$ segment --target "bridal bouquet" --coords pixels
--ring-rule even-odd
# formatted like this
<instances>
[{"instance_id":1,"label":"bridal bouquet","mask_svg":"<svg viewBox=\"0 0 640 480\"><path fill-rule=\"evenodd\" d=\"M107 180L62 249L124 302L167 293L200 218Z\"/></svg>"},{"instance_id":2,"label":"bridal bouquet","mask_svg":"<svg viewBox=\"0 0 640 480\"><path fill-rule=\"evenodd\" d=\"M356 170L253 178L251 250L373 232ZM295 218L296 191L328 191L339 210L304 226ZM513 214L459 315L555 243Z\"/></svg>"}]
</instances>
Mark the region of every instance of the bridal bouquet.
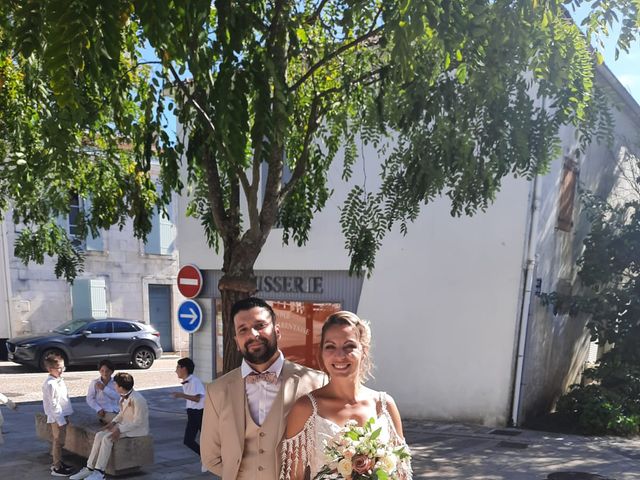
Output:
<instances>
[{"instance_id":1,"label":"bridal bouquet","mask_svg":"<svg viewBox=\"0 0 640 480\"><path fill-rule=\"evenodd\" d=\"M381 428L373 429L375 421L372 417L364 426L359 427L356 421L350 421L330 439L325 442L324 450L326 463L313 480L321 480L339 479L350 480L398 480L398 468L401 463L409 459L410 455L405 445L397 447L382 442L380 438Z\"/></svg>"}]
</instances>

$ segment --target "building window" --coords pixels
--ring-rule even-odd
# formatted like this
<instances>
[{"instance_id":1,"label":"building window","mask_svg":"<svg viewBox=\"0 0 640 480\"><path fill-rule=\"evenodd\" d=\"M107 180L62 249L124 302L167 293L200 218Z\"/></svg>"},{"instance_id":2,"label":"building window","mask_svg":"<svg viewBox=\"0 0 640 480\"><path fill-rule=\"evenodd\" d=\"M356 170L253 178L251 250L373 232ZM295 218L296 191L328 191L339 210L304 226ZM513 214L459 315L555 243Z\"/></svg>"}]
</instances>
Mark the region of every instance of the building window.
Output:
<instances>
[{"instance_id":1,"label":"building window","mask_svg":"<svg viewBox=\"0 0 640 480\"><path fill-rule=\"evenodd\" d=\"M68 220L68 231L69 235L75 238L79 235L79 222L82 209L81 202L79 195L74 193L70 195L70 200Z\"/></svg>"},{"instance_id":2,"label":"building window","mask_svg":"<svg viewBox=\"0 0 640 480\"><path fill-rule=\"evenodd\" d=\"M565 157L561 178L559 199L558 210L557 229L568 232L573 227L573 216L576 188L579 171L577 162L573 158Z\"/></svg>"},{"instance_id":3,"label":"building window","mask_svg":"<svg viewBox=\"0 0 640 480\"><path fill-rule=\"evenodd\" d=\"M89 251L103 251L103 242L102 237L99 233L95 238L89 231L85 240L80 238L80 222L85 210L90 210L91 206L91 200L83 198L74 192L70 197L69 214L67 218L67 231L74 245L81 249Z\"/></svg>"},{"instance_id":4,"label":"building window","mask_svg":"<svg viewBox=\"0 0 640 480\"><path fill-rule=\"evenodd\" d=\"M107 294L107 290L105 278L97 278L95 279L76 279L73 284L71 293L72 301L72 313L73 319L79 319L94 318L99 319L108 317Z\"/></svg>"},{"instance_id":5,"label":"building window","mask_svg":"<svg viewBox=\"0 0 640 480\"><path fill-rule=\"evenodd\" d=\"M145 254L167 255L171 255L175 249L176 231L176 227L173 221L174 215L174 205L173 200L166 207L167 216L163 213L154 212L152 219L152 227L151 231L147 236L144 246L144 250Z\"/></svg>"}]
</instances>

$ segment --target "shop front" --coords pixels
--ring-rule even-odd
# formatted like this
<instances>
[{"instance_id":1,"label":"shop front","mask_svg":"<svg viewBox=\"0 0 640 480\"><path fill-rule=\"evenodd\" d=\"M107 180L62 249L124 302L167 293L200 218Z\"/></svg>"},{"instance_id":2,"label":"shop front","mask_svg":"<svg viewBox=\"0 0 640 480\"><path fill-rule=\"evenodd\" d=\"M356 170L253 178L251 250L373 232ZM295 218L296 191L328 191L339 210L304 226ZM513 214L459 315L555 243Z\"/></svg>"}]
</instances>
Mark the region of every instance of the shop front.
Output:
<instances>
[{"instance_id":1,"label":"shop front","mask_svg":"<svg viewBox=\"0 0 640 480\"><path fill-rule=\"evenodd\" d=\"M318 368L318 352L322 324L329 315L340 310L357 310L363 283L363 277L350 277L347 271L306 271L264 270L256 272L258 290L255 295L265 300L271 304L276 314L276 321L280 327L281 335L279 346L287 359L314 368ZM206 320L206 326L193 335L192 354L198 366L198 372L204 379L212 379L222 374L223 356L223 328L220 293L217 286L223 272L216 270L205 270L203 273L205 280L204 288L197 300L211 321Z\"/></svg>"}]
</instances>

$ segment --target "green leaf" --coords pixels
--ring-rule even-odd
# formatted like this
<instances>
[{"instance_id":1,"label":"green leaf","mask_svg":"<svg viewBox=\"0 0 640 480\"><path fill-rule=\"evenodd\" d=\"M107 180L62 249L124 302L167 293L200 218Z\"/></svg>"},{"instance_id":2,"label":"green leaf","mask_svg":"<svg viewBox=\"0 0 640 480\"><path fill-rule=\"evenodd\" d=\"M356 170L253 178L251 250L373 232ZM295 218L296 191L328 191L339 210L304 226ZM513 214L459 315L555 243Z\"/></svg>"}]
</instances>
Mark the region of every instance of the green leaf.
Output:
<instances>
[{"instance_id":1,"label":"green leaf","mask_svg":"<svg viewBox=\"0 0 640 480\"><path fill-rule=\"evenodd\" d=\"M381 469L376 469L375 472L374 472L378 480L387 480L389 477L386 472L385 472Z\"/></svg>"},{"instance_id":2,"label":"green leaf","mask_svg":"<svg viewBox=\"0 0 640 480\"><path fill-rule=\"evenodd\" d=\"M467 67L465 63L460 63L456 68L456 77L459 83L464 84L466 80L467 76Z\"/></svg>"}]
</instances>

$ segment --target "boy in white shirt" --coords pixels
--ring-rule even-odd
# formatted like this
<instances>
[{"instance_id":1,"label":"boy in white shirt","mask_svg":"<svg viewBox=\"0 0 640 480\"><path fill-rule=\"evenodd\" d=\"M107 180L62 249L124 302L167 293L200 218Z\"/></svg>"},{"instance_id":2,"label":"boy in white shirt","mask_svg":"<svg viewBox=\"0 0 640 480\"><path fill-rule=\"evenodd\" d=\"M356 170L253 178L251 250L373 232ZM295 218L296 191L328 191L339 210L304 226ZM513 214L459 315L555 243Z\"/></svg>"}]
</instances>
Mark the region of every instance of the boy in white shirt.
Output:
<instances>
[{"instance_id":1,"label":"boy in white shirt","mask_svg":"<svg viewBox=\"0 0 640 480\"><path fill-rule=\"evenodd\" d=\"M113 363L106 359L99 362L99 369L100 377L91 381L87 392L86 401L91 408L96 411L100 423L106 424L110 423L119 411L119 404L120 396L115 387L115 383L112 378L114 367Z\"/></svg>"},{"instance_id":2,"label":"boy in white shirt","mask_svg":"<svg viewBox=\"0 0 640 480\"><path fill-rule=\"evenodd\" d=\"M73 411L68 394L67 387L61 375L65 369L64 359L58 354L51 354L46 357L44 362L49 374L42 387L43 395L43 403L44 411L47 417L47 422L51 427L52 436L53 440L51 453L52 457L51 476L68 476L72 473L72 468L62 462L62 446L64 445L66 433L66 427L69 421L68 417L73 413Z\"/></svg>"},{"instance_id":3,"label":"boy in white shirt","mask_svg":"<svg viewBox=\"0 0 640 480\"><path fill-rule=\"evenodd\" d=\"M176 374L182 381L183 393L175 392L172 394L174 398L182 398L186 400L187 422L183 441L186 446L193 450L196 454L200 455L200 447L196 440L196 436L201 429L202 423L204 404L205 391L204 386L200 379L193 375L195 367L194 363L190 358L186 357L177 361Z\"/></svg>"}]
</instances>

